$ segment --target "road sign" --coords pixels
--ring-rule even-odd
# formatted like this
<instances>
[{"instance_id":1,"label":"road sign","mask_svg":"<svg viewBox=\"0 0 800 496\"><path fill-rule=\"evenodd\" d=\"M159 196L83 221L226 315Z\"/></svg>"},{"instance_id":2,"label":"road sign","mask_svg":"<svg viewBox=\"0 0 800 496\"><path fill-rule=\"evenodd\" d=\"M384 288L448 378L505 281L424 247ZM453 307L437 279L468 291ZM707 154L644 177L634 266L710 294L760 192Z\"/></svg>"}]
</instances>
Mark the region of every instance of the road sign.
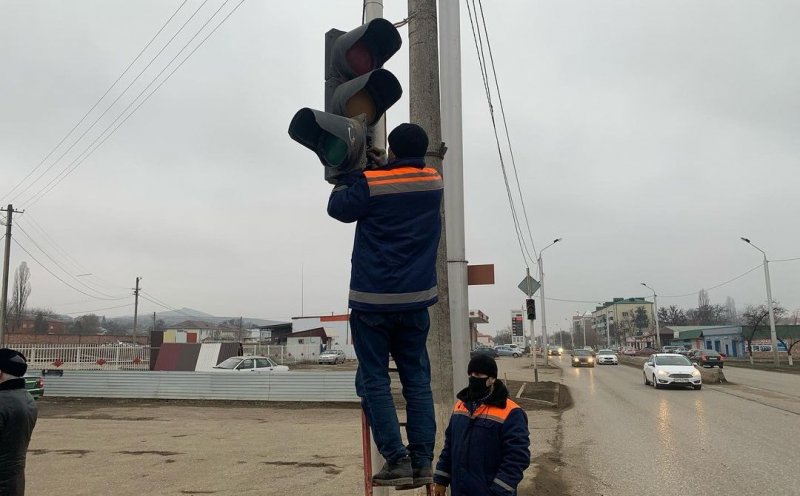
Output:
<instances>
[{"instance_id":1,"label":"road sign","mask_svg":"<svg viewBox=\"0 0 800 496\"><path fill-rule=\"evenodd\" d=\"M527 275L518 286L519 289L529 297L529 298L533 296L540 286L539 282L529 275Z\"/></svg>"}]
</instances>

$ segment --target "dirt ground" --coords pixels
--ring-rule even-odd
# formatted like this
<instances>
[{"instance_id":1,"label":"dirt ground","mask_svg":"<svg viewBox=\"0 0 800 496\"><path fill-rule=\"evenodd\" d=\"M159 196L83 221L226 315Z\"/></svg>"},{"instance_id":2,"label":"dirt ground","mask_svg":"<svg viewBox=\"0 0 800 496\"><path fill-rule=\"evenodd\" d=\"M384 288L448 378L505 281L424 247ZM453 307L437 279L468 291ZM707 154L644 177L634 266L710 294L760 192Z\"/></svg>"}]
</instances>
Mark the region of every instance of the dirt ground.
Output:
<instances>
[{"instance_id":1,"label":"dirt ground","mask_svg":"<svg viewBox=\"0 0 800 496\"><path fill-rule=\"evenodd\" d=\"M104 400L70 400L45 398L39 402L40 416L30 447L27 471L29 495L67 494L74 495L240 495L290 494L323 496L363 494L360 412L355 404L252 403ZM523 396L516 400L528 413L531 432L533 463L519 489L519 495L566 494L559 472L559 410ZM500 359L501 376L508 381L513 396L532 376L525 359ZM540 380L559 382L560 370L540 369ZM397 493L414 496L414 490Z\"/></svg>"}]
</instances>

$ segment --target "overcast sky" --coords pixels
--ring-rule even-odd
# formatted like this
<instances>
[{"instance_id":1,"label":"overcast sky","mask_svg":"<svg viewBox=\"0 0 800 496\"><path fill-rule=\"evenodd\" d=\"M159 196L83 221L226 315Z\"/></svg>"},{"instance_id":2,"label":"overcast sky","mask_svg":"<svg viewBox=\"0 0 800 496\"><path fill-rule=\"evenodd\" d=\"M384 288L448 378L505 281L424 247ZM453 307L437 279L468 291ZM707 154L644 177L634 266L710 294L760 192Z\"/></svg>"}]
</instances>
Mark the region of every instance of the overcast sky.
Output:
<instances>
[{"instance_id":1,"label":"overcast sky","mask_svg":"<svg viewBox=\"0 0 800 496\"><path fill-rule=\"evenodd\" d=\"M328 28L351 29L361 22L361 2L315 0L299 3L247 0L128 121L50 192L32 201L60 171L81 159L80 153L123 111L225 0L209 0L140 78L71 150L67 149L130 83L202 2L188 0L165 30L75 132L40 167L36 167L107 90L178 7L182 1L11 1L0 2L0 202L27 210L15 219L14 237L38 262L12 242L12 271L24 260L31 267L31 305L69 314L129 304L95 313L113 316L132 314L132 295L123 300L97 299L129 295L137 275L146 293L173 308L190 307L217 315L275 319L346 312L353 227L330 219L324 211L330 190L315 155L288 138L287 125L297 108L323 106L323 37ZM800 61L800 3L793 1L487 1L483 4L518 171L537 251L559 236L563 241L544 252L548 298L583 302L547 301L548 328L559 329L575 311L593 310L596 301L650 294L638 283L645 281L659 292L659 305L694 306L697 295L673 298L730 280L760 263L762 255L738 239L745 235L775 259L799 257ZM481 330L493 331L510 325L510 309L522 307L524 296L516 287L531 264L519 253L466 8L461 3L466 251L470 263L495 263L496 285L470 287L469 308L484 310L492 322ZM757 270L709 293L713 304L732 296L739 307L766 301L763 271ZM774 298L790 309L800 308L800 261L770 264ZM407 26L402 28L403 49L386 65L408 90ZM407 2L386 1L385 17L395 22L407 17ZM177 60L181 60L239 1L231 0ZM406 96L388 114L389 127L409 119ZM165 310L146 300L140 302L140 313ZM71 285L95 297L75 291L48 273L40 263Z\"/></svg>"}]
</instances>

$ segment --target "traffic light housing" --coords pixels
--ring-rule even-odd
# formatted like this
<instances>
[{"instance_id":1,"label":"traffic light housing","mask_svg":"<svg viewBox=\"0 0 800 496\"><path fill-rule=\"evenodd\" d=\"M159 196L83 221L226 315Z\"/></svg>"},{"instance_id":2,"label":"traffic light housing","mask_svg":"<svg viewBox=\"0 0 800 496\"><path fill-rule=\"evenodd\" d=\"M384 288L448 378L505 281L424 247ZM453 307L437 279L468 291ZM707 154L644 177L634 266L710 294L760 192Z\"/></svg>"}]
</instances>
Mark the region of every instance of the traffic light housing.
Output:
<instances>
[{"instance_id":1,"label":"traffic light housing","mask_svg":"<svg viewBox=\"0 0 800 496\"><path fill-rule=\"evenodd\" d=\"M536 318L535 300L533 299L527 299L526 302L526 306L527 316L528 320L535 320Z\"/></svg>"},{"instance_id":2,"label":"traffic light housing","mask_svg":"<svg viewBox=\"0 0 800 496\"><path fill-rule=\"evenodd\" d=\"M292 139L315 152L325 168L325 180L334 184L338 176L366 168L367 163L366 151L373 146L372 140L374 133L372 128L392 105L398 101L402 94L402 87L394 75L381 66L398 51L402 43L401 37L392 22L378 17L349 32L332 29L325 35L325 112L304 107L296 113L289 126L289 134Z\"/></svg>"}]
</instances>

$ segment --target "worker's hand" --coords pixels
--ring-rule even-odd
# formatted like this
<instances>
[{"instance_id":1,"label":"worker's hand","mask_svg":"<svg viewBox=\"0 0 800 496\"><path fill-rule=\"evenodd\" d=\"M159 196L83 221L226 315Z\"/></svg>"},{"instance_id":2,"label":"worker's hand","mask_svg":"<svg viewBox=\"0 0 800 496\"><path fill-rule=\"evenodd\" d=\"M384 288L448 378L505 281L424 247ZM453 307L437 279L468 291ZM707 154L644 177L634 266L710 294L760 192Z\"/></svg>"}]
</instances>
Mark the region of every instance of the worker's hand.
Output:
<instances>
[{"instance_id":1,"label":"worker's hand","mask_svg":"<svg viewBox=\"0 0 800 496\"><path fill-rule=\"evenodd\" d=\"M386 152L383 148L372 147L367 150L366 153L368 160L367 168L375 168L382 167L386 165L388 161L388 157Z\"/></svg>"},{"instance_id":2,"label":"worker's hand","mask_svg":"<svg viewBox=\"0 0 800 496\"><path fill-rule=\"evenodd\" d=\"M446 494L446 486L434 483L433 488L433 492L434 496L445 496Z\"/></svg>"}]
</instances>

